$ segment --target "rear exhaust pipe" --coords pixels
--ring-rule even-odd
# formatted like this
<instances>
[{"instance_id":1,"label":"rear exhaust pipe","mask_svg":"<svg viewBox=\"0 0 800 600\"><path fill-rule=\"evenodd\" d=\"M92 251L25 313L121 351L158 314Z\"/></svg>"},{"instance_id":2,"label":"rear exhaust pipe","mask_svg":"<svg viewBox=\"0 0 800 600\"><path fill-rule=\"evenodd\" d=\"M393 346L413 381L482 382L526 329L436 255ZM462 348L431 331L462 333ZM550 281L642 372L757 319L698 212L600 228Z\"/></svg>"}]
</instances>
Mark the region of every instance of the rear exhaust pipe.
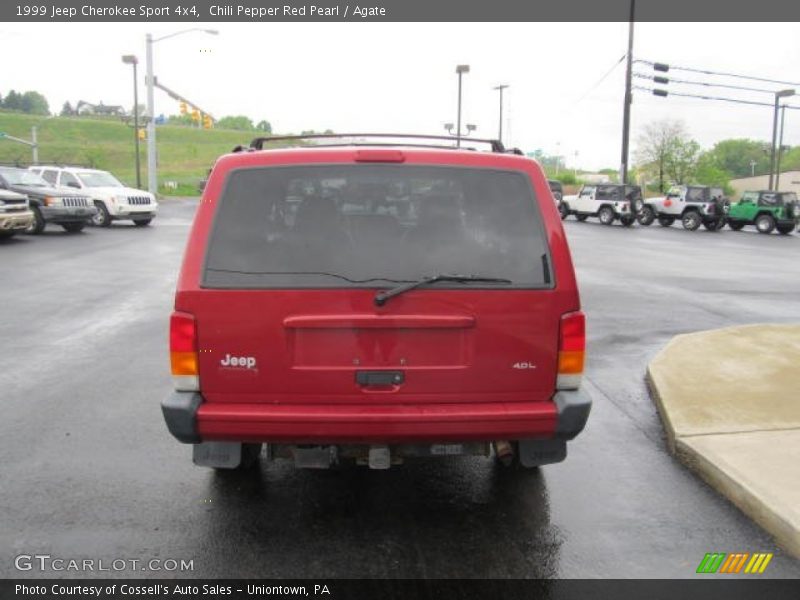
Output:
<instances>
[{"instance_id":1,"label":"rear exhaust pipe","mask_svg":"<svg viewBox=\"0 0 800 600\"><path fill-rule=\"evenodd\" d=\"M494 441L495 453L499 461L505 466L509 466L513 463L514 457L514 449L510 442L505 440Z\"/></svg>"}]
</instances>

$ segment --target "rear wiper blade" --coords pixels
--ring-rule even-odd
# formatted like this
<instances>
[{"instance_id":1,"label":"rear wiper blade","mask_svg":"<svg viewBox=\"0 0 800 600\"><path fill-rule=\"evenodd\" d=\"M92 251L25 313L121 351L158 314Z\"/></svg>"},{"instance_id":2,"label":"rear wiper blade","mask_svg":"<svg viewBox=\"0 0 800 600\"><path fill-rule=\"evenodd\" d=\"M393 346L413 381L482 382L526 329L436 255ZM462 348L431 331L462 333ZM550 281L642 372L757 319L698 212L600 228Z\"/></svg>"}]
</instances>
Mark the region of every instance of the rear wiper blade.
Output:
<instances>
[{"instance_id":1,"label":"rear wiper blade","mask_svg":"<svg viewBox=\"0 0 800 600\"><path fill-rule=\"evenodd\" d=\"M512 284L511 280L502 278L488 277L476 275L442 274L439 274L425 277L417 281L409 282L391 289L377 293L374 298L374 302L376 306L382 306L391 298L416 288L437 282L442 281L487 283Z\"/></svg>"}]
</instances>

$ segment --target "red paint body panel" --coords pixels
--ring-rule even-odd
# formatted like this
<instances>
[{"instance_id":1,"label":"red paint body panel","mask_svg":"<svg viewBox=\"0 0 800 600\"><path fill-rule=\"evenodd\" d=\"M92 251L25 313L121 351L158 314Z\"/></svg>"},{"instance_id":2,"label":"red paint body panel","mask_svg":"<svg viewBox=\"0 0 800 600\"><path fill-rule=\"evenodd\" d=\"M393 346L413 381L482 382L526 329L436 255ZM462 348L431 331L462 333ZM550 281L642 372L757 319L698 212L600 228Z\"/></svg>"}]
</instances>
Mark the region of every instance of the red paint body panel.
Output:
<instances>
[{"instance_id":1,"label":"red paint body panel","mask_svg":"<svg viewBox=\"0 0 800 600\"><path fill-rule=\"evenodd\" d=\"M210 175L189 237L176 295L175 309L195 316L197 325L200 390L205 401L197 416L202 439L297 442L380 442L515 439L552 436L556 425L555 392L561 315L580 309L577 286L564 231L546 180L537 162L515 155L402 147L403 164L477 167L518 170L530 179L543 221L555 279L553 290L420 288L395 297L380 308L372 302L377 288L258 290L201 289L200 280L214 212L227 175L232 169L281 165L352 164L365 158L363 149L342 147L245 152L221 156ZM374 388L360 387L353 376L356 370L403 370L403 385ZM219 368L227 355L255 357L255 369ZM515 369L520 362L536 368Z\"/></svg>"},{"instance_id":2,"label":"red paint body panel","mask_svg":"<svg viewBox=\"0 0 800 600\"><path fill-rule=\"evenodd\" d=\"M552 435L556 421L556 411L553 402L536 402L494 403L463 405L336 406L311 404L300 407L273 405L224 405L209 402L201 406L198 415L199 432L204 439L233 440L254 442L277 441L300 443L313 443L322 440L331 443L396 443L420 441L459 441L505 439L513 439Z\"/></svg>"}]
</instances>

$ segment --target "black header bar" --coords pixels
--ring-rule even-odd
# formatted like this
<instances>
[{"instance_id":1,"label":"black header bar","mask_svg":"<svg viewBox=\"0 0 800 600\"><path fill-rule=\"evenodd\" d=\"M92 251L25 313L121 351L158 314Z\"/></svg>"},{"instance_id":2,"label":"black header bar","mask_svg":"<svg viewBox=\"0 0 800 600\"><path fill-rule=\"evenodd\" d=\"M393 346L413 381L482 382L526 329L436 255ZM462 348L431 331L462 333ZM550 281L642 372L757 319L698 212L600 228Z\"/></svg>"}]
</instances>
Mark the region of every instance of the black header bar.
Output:
<instances>
[{"instance_id":1,"label":"black header bar","mask_svg":"<svg viewBox=\"0 0 800 600\"><path fill-rule=\"evenodd\" d=\"M631 0L367 0L363 3L350 0L235 0L231 1L189 0L4 0L0 5L0 20L23 22L177 22L193 23L224 22L545 22L623 22L628 20ZM743 22L800 21L800 3L786 0L635 0L635 20L641 22ZM714 43L712 38L696 41L700 44Z\"/></svg>"}]
</instances>

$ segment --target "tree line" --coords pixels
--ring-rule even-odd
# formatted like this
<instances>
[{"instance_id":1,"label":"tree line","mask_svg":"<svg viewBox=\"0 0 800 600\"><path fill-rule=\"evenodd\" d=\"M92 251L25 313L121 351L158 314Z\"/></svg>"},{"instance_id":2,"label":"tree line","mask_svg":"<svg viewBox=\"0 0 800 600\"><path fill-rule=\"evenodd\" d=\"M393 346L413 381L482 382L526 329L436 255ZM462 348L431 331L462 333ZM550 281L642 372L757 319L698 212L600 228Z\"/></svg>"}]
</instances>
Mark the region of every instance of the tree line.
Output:
<instances>
[{"instance_id":1,"label":"tree line","mask_svg":"<svg viewBox=\"0 0 800 600\"><path fill-rule=\"evenodd\" d=\"M41 93L34 91L18 92L12 89L4 97L0 94L0 108L6 110L38 115L49 115L49 105L47 100Z\"/></svg>"},{"instance_id":2,"label":"tree line","mask_svg":"<svg viewBox=\"0 0 800 600\"><path fill-rule=\"evenodd\" d=\"M730 180L768 174L770 169L771 149L770 143L751 139L729 139L718 142L710 149L703 151L700 146L689 134L684 123L680 121L666 119L647 124L637 141L637 149L635 153L636 170L662 192L671 184L694 183L727 187ZM800 168L800 147L782 146L781 171Z\"/></svg>"}]
</instances>

